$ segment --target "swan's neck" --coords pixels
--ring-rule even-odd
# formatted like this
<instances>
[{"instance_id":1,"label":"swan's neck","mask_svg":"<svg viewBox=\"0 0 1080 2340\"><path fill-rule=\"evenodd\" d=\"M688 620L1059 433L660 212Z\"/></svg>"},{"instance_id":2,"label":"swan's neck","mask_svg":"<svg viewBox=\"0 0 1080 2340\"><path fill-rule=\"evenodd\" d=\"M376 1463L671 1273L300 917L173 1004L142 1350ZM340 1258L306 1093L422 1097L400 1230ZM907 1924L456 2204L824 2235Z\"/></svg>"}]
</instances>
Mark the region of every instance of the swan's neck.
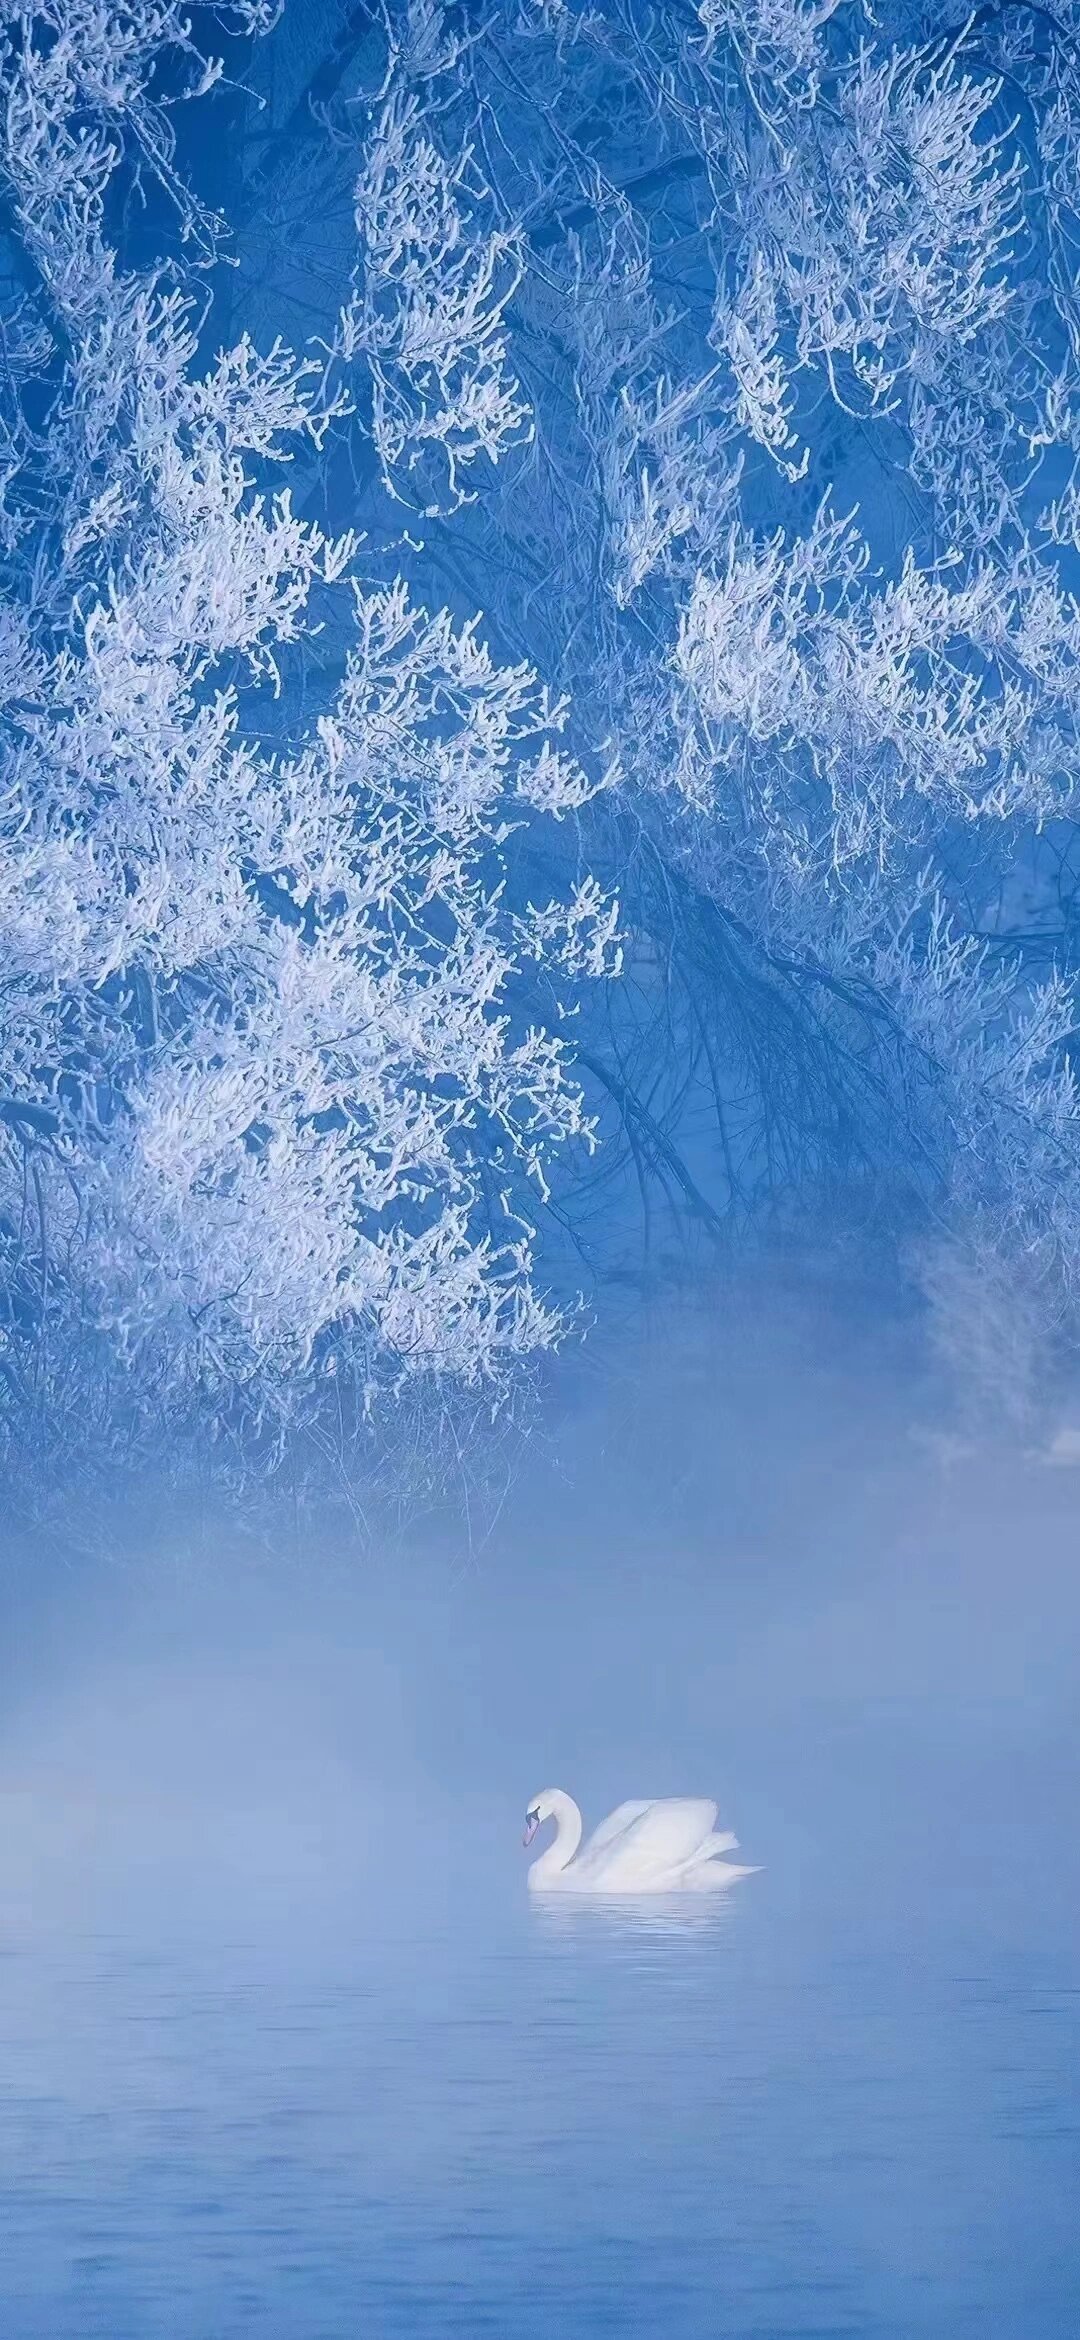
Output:
<instances>
[{"instance_id":1,"label":"swan's neck","mask_svg":"<svg viewBox=\"0 0 1080 2340\"><path fill-rule=\"evenodd\" d=\"M582 1817L574 1800L563 1791L553 1791L550 1797L551 1815L556 1823L556 1834L553 1842L530 1867L530 1883L534 1884L565 1870L573 1859L581 1840L583 1828Z\"/></svg>"}]
</instances>

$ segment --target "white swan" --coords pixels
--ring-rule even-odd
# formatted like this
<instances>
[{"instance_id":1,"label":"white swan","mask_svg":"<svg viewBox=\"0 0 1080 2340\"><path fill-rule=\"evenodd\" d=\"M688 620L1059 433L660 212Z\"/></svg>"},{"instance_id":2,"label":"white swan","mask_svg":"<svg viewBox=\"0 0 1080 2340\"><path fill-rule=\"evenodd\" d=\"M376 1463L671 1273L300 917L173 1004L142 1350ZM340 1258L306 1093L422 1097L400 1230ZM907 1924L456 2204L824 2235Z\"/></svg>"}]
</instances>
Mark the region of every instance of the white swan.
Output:
<instances>
[{"instance_id":1,"label":"white swan","mask_svg":"<svg viewBox=\"0 0 1080 2340\"><path fill-rule=\"evenodd\" d=\"M737 1848L737 1839L731 1833L713 1833L718 1809L710 1799L676 1798L624 1802L601 1823L580 1852L583 1819L574 1800L561 1789L548 1789L532 1799L526 1813L524 1844L528 1847L545 1819L556 1820L555 1840L528 1870L529 1890L610 1894L718 1890L755 1871L718 1860L718 1855Z\"/></svg>"}]
</instances>

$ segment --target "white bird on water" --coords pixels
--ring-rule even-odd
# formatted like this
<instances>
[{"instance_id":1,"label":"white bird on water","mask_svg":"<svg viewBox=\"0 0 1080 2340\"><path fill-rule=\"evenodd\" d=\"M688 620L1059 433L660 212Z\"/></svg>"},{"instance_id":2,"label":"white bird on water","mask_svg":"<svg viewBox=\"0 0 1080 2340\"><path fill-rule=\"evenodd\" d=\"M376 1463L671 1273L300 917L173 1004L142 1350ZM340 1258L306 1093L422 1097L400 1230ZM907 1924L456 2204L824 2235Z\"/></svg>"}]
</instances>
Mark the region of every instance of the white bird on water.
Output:
<instances>
[{"instance_id":1,"label":"white bird on water","mask_svg":"<svg viewBox=\"0 0 1080 2340\"><path fill-rule=\"evenodd\" d=\"M733 1834L715 1832L717 1806L709 1799L675 1798L623 1802L600 1824L582 1848L583 1817L573 1799L560 1789L545 1789L527 1807L524 1843L528 1847L546 1819L556 1821L555 1839L528 1870L529 1890L625 1895L723 1889L756 1871L723 1861L718 1856L738 1848Z\"/></svg>"}]
</instances>

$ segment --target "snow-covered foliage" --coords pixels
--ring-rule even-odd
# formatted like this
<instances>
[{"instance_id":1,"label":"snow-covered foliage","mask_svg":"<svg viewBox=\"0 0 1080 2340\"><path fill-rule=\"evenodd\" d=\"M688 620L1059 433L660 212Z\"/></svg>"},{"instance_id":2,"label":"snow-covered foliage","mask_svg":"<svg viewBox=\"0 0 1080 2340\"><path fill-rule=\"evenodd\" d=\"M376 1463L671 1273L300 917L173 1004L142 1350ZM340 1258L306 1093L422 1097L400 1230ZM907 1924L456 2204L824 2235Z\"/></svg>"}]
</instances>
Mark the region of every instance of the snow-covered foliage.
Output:
<instances>
[{"instance_id":1,"label":"snow-covered foliage","mask_svg":"<svg viewBox=\"0 0 1080 2340\"><path fill-rule=\"evenodd\" d=\"M645 1183L656 1177L706 1225L763 1201L864 1211L876 1234L900 1242L938 1317L943 1345L990 1380L964 1330L964 1290L1015 1292L1018 1322L1074 1336L1080 1228L1080 1122L1074 1078L1077 715L1080 674L1080 320L1074 286L1080 206L1080 75L1074 18L1018 5L949 19L904 0L714 0L535 5L519 0L425 86L453 147L484 157L486 214L517 239L507 361L531 414L531 441L488 482L457 543L458 573L496 589L503 634L567 681L580 734L617 756L623 784L592 816L588 850L618 883L634 942L630 983L613 996L592 1055Z\"/></svg>"},{"instance_id":2,"label":"snow-covered foliage","mask_svg":"<svg viewBox=\"0 0 1080 2340\"><path fill-rule=\"evenodd\" d=\"M409 1375L499 1386L509 1362L551 1344L559 1325L535 1281L528 1197L542 1198L553 1153L592 1136L563 1036L529 1007L528 974L542 960L551 999L617 964L616 916L596 885L510 901L504 850L535 806L555 819L588 801L590 782L555 741L566 715L526 663L497 664L477 624L417 607L404 580L366 576L359 541L295 509L286 468L297 446L321 447L341 405L318 358L241 339L210 358L198 274L220 232L180 183L169 115L177 100L214 82L178 8L104 0L46 0L33 12L5 5L0 167L7 208L8 315L3 400L0 872L3 929L0 1148L3 1403L14 1435L174 1437L191 1422L281 1443L330 1381L347 1383L354 1418ZM495 293L449 255L462 303L453 362L438 360L441 441L460 470L479 414L478 368L494 369ZM109 233L118 206L140 192L151 207L160 253L128 267ZM409 231L382 220L368 190L381 282ZM414 280L395 358L419 382ZM342 653L318 667L320 633L344 596ZM430 155L423 203L439 201Z\"/></svg>"},{"instance_id":3,"label":"snow-covered foliage","mask_svg":"<svg viewBox=\"0 0 1080 2340\"><path fill-rule=\"evenodd\" d=\"M354 193L361 258L356 283L342 314L337 348L348 365L364 361L372 391L372 434L387 485L423 474L426 458L441 452L451 504L465 499L468 471L482 453L493 462L529 429L530 415L507 368L504 311L521 277L515 236L484 230L476 218L487 190L473 180L473 155L467 147L448 165L424 130L421 99L406 81L382 107ZM427 513L439 511L437 479Z\"/></svg>"},{"instance_id":4,"label":"snow-covered foliage","mask_svg":"<svg viewBox=\"0 0 1080 2340\"><path fill-rule=\"evenodd\" d=\"M109 1423L201 1422L281 1445L334 1402L346 1431L405 1381L499 1387L516 1359L551 1345L561 1317L535 1229L543 1216L586 1255L627 1206L614 1169L623 1140L650 1219L656 1184L712 1232L757 1210L831 1212L895 1246L931 1303L945 1348L982 1375L1013 1300L1033 1381L1042 1338L1076 1338L1080 1115L1073 1073L1080 684L1080 18L1021 4L954 17L893 0L514 0L486 12L415 0L297 12L298 0L185 13L167 0L2 0L0 467L3 1383L10 1422ZM584 1176L596 1116L609 1139L607 1186Z\"/></svg>"}]
</instances>

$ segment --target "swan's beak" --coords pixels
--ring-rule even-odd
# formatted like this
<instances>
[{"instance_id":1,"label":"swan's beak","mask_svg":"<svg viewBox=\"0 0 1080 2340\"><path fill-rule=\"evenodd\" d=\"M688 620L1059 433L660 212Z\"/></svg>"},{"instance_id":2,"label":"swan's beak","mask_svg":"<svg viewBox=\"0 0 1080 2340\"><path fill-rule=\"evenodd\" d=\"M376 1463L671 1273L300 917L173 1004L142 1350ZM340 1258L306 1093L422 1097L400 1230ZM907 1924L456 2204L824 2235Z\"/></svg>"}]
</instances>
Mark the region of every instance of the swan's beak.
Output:
<instances>
[{"instance_id":1,"label":"swan's beak","mask_svg":"<svg viewBox=\"0 0 1080 2340\"><path fill-rule=\"evenodd\" d=\"M539 1816L531 1813L526 1816L526 1826L522 1841L525 1848L530 1845L539 1828Z\"/></svg>"}]
</instances>

